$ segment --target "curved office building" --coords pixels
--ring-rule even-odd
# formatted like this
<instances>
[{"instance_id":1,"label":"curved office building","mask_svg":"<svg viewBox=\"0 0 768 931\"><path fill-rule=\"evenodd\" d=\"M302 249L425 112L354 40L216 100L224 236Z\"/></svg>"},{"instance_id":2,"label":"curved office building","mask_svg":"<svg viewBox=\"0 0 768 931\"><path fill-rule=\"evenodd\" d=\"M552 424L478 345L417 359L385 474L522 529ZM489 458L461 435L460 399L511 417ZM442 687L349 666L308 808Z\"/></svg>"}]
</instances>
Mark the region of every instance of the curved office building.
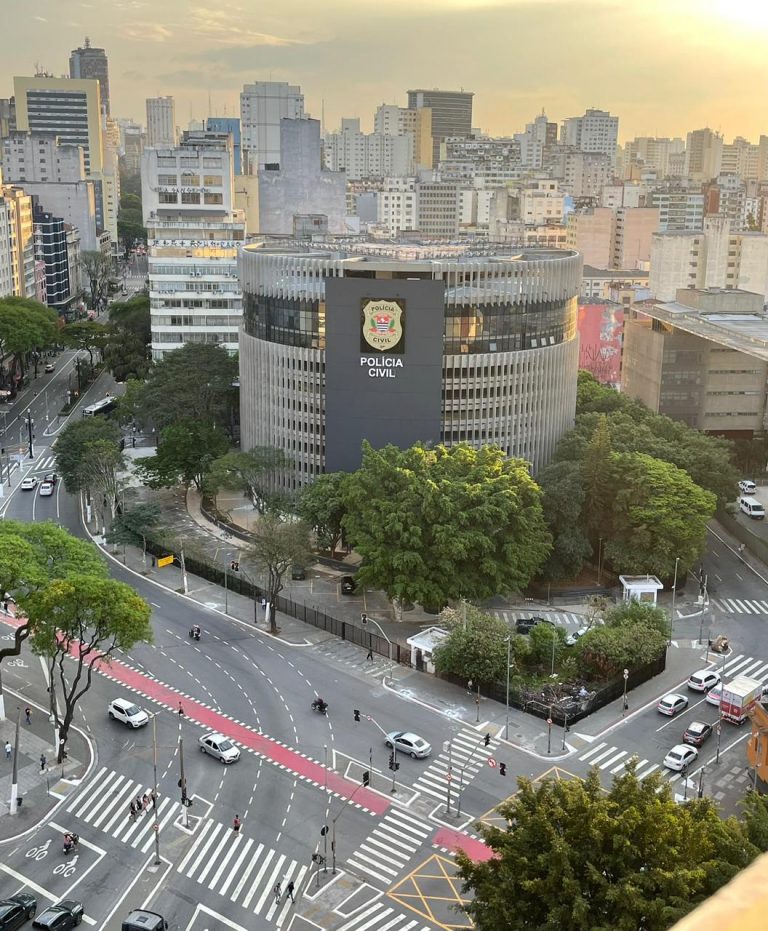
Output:
<instances>
[{"instance_id":1,"label":"curved office building","mask_svg":"<svg viewBox=\"0 0 768 931\"><path fill-rule=\"evenodd\" d=\"M574 424L578 362L577 307L582 262L578 252L539 250L476 255L463 246L355 244L349 247L292 241L263 243L242 248L239 261L244 300L244 321L240 338L241 448L278 447L290 457L294 469L278 482L286 489L306 484L323 471L353 470L359 466L362 439L378 447L390 442L405 448L415 442L493 444L530 461L535 472L550 460L560 437Z\"/></svg>"}]
</instances>

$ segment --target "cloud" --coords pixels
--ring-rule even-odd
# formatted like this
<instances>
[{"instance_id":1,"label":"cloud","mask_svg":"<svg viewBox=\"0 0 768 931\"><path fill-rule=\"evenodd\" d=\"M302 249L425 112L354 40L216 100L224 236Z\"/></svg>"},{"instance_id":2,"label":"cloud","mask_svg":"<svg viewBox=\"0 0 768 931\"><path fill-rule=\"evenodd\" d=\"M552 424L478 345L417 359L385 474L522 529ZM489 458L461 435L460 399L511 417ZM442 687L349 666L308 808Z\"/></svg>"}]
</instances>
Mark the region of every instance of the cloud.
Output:
<instances>
[{"instance_id":1,"label":"cloud","mask_svg":"<svg viewBox=\"0 0 768 931\"><path fill-rule=\"evenodd\" d=\"M172 30L162 24L146 22L124 24L122 28L122 35L124 38L161 43L166 42L173 37L174 34Z\"/></svg>"},{"instance_id":2,"label":"cloud","mask_svg":"<svg viewBox=\"0 0 768 931\"><path fill-rule=\"evenodd\" d=\"M48 19L44 17L37 15L36 15L32 17L34 18L32 19L38 20L36 21L47 23Z\"/></svg>"},{"instance_id":3,"label":"cloud","mask_svg":"<svg viewBox=\"0 0 768 931\"><path fill-rule=\"evenodd\" d=\"M198 7L191 10L192 23L191 28L193 33L207 40L223 45L235 47L268 46L289 46L303 43L297 40L248 28L242 21L235 16L231 7L224 11Z\"/></svg>"}]
</instances>

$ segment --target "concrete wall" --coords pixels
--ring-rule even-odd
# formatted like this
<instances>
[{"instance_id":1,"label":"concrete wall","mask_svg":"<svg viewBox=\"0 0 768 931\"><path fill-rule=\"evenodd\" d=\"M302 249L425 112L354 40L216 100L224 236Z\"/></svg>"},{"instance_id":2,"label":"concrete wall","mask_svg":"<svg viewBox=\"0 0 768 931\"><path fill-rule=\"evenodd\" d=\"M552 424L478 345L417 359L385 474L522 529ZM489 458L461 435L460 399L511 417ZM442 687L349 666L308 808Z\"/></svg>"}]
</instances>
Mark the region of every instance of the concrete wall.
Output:
<instances>
[{"instance_id":1,"label":"concrete wall","mask_svg":"<svg viewBox=\"0 0 768 931\"><path fill-rule=\"evenodd\" d=\"M77 227L80 233L81 250L86 251L96 251L98 247L96 232L96 213L94 187L93 182L81 181L75 183L25 182L23 187L28 194L37 196L41 205L45 211L62 218L67 224Z\"/></svg>"}]
</instances>

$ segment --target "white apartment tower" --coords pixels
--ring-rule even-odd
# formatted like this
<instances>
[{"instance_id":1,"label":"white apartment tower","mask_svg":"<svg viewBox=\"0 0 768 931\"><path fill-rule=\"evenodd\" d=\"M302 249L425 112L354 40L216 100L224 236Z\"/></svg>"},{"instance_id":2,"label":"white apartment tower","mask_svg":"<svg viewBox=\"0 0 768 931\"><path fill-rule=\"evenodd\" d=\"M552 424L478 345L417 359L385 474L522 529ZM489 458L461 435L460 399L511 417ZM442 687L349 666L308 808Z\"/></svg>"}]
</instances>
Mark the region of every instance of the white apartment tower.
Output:
<instances>
[{"instance_id":1,"label":"white apartment tower","mask_svg":"<svg viewBox=\"0 0 768 931\"><path fill-rule=\"evenodd\" d=\"M607 155L613 165L616 158L619 119L606 111L594 109L588 109L583 116L570 118L563 121L561 133L561 144L573 146L586 153L599 153Z\"/></svg>"},{"instance_id":2,"label":"white apartment tower","mask_svg":"<svg viewBox=\"0 0 768 931\"><path fill-rule=\"evenodd\" d=\"M248 170L244 166L243 173L253 174L268 166L280 168L280 120L285 119L305 119L304 98L300 87L283 82L258 82L244 85L240 98L241 140L242 150L247 154Z\"/></svg>"},{"instance_id":3,"label":"white apartment tower","mask_svg":"<svg viewBox=\"0 0 768 931\"><path fill-rule=\"evenodd\" d=\"M234 209L233 140L229 133L186 132L179 146L145 149L142 158L142 199L145 225L148 233L150 302L153 358L158 359L187 342L218 344L232 352L237 350L242 311L242 298L237 269L237 253L245 238L245 222L243 212Z\"/></svg>"},{"instance_id":4,"label":"white apartment tower","mask_svg":"<svg viewBox=\"0 0 768 931\"><path fill-rule=\"evenodd\" d=\"M146 99L147 131L147 147L174 146L177 140L175 106L175 99L169 95L164 97L150 98Z\"/></svg>"}]
</instances>

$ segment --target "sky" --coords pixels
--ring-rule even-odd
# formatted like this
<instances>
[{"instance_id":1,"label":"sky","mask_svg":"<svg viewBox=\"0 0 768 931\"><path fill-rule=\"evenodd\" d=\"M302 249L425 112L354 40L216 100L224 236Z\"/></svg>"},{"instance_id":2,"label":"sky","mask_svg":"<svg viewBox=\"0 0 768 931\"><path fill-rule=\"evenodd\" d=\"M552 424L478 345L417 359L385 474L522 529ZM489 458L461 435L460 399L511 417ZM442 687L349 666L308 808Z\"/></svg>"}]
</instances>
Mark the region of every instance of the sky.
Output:
<instances>
[{"instance_id":1,"label":"sky","mask_svg":"<svg viewBox=\"0 0 768 931\"><path fill-rule=\"evenodd\" d=\"M302 86L306 110L332 132L344 117L361 117L363 130L371 131L374 110L381 102L406 105L408 88L464 89L475 93L473 125L496 136L521 131L543 108L552 122L582 114L588 106L618 114L620 142L638 135L676 136L706 125L723 133L727 141L740 134L754 142L768 130L768 0L305 0L237 0L215 4L192 0L0 0L0 24L14 40L4 42L0 66L0 98L13 94L13 75L33 75L38 67L57 76L68 72L69 51L81 45L86 35L109 55L112 114L145 122L145 97L170 94L175 97L178 125L210 115L239 115L239 93L244 83L277 79Z\"/></svg>"}]
</instances>

